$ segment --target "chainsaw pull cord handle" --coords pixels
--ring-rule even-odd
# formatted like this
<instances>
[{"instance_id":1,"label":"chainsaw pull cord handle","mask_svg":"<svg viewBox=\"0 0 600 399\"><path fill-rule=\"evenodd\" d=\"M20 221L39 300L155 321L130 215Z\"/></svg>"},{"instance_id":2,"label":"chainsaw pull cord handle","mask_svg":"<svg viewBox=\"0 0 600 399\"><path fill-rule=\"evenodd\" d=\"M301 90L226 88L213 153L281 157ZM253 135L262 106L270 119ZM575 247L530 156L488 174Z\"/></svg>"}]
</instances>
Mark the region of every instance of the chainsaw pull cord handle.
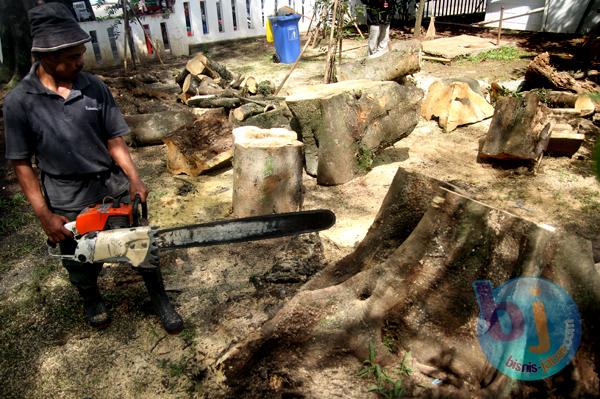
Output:
<instances>
[{"instance_id":1,"label":"chainsaw pull cord handle","mask_svg":"<svg viewBox=\"0 0 600 399\"><path fill-rule=\"evenodd\" d=\"M141 224L147 221L148 216L147 203L145 202L141 202L141 198L139 194L136 194L133 202L132 209L133 207L132 216L132 220L133 218L132 225L133 227L137 227ZM141 206L141 219L140 216L140 204Z\"/></svg>"}]
</instances>

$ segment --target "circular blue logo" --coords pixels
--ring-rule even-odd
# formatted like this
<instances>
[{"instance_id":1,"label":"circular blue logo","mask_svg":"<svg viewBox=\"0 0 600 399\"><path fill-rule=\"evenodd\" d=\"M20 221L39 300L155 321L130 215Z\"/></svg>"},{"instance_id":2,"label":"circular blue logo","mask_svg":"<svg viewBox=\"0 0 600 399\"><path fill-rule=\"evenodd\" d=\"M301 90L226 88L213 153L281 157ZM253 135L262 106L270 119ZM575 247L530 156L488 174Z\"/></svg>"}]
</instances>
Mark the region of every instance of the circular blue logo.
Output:
<instances>
[{"instance_id":1,"label":"circular blue logo","mask_svg":"<svg viewBox=\"0 0 600 399\"><path fill-rule=\"evenodd\" d=\"M567 292L557 285L545 279L530 277L515 278L494 289L490 280L475 281L473 285L480 311L477 326L477 333L481 347L489 362L502 373L514 379L530 381L547 378L563 369L574 357L580 344L581 332L581 321L576 304Z\"/></svg>"}]
</instances>

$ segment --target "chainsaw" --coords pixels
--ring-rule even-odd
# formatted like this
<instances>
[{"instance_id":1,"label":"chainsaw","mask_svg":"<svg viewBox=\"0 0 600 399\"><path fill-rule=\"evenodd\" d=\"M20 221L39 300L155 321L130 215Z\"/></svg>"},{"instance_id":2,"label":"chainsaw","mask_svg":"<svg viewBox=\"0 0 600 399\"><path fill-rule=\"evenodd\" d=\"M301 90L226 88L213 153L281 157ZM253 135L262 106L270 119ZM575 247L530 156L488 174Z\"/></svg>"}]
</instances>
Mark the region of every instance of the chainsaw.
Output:
<instances>
[{"instance_id":1,"label":"chainsaw","mask_svg":"<svg viewBox=\"0 0 600 399\"><path fill-rule=\"evenodd\" d=\"M328 229L335 223L335 214L329 210L323 209L255 216L161 229L146 225L148 212L146 203L142 203L137 195L132 203L122 203L118 200L111 203L105 203L86 208L72 221L65 224L65 228L73 233L77 245L73 255L58 254L49 249L49 256L77 261L81 263L108 262L126 262L135 267L154 267L158 265L160 250L206 246L266 239L300 234Z\"/></svg>"}]
</instances>

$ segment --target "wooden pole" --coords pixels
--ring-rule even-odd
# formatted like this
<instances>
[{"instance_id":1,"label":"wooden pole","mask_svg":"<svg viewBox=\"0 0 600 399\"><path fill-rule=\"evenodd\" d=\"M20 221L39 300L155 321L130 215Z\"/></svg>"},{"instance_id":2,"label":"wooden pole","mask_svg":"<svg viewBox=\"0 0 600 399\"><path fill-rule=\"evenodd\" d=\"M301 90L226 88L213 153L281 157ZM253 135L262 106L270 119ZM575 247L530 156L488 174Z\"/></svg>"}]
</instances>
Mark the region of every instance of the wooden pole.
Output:
<instances>
[{"instance_id":1,"label":"wooden pole","mask_svg":"<svg viewBox=\"0 0 600 399\"><path fill-rule=\"evenodd\" d=\"M502 5L500 12L500 19L498 27L497 40L497 46L500 46L500 41L502 29L503 14L504 8Z\"/></svg>"},{"instance_id":2,"label":"wooden pole","mask_svg":"<svg viewBox=\"0 0 600 399\"><path fill-rule=\"evenodd\" d=\"M124 51L123 58L124 66L124 70L127 71L127 53L128 41L127 18L127 14L126 9L125 0L121 0L122 9L124 25Z\"/></svg>"},{"instance_id":3,"label":"wooden pole","mask_svg":"<svg viewBox=\"0 0 600 399\"><path fill-rule=\"evenodd\" d=\"M416 17L414 31L414 37L419 39L420 35L421 27L425 0L419 0L419 4Z\"/></svg>"},{"instance_id":4,"label":"wooden pole","mask_svg":"<svg viewBox=\"0 0 600 399\"><path fill-rule=\"evenodd\" d=\"M324 83L331 83L332 73L332 60L335 56L334 36L336 28L336 23L337 11L339 0L334 0L332 20L330 28L330 36L329 40L325 71L324 78Z\"/></svg>"}]
</instances>

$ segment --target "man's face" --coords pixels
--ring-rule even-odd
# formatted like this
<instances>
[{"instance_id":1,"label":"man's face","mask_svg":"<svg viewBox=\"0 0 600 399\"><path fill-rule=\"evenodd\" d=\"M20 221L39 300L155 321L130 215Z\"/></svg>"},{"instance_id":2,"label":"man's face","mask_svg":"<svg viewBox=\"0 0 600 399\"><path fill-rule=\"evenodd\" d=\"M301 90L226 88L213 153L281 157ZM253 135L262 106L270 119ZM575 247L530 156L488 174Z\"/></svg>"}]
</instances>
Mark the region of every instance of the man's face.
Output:
<instances>
[{"instance_id":1,"label":"man's face","mask_svg":"<svg viewBox=\"0 0 600 399\"><path fill-rule=\"evenodd\" d=\"M82 69L84 65L84 61L83 56L86 50L85 45L81 44L80 45L68 48L52 53L48 53L42 57L42 62L45 68L56 80L70 82L75 80L78 74Z\"/></svg>"}]
</instances>

